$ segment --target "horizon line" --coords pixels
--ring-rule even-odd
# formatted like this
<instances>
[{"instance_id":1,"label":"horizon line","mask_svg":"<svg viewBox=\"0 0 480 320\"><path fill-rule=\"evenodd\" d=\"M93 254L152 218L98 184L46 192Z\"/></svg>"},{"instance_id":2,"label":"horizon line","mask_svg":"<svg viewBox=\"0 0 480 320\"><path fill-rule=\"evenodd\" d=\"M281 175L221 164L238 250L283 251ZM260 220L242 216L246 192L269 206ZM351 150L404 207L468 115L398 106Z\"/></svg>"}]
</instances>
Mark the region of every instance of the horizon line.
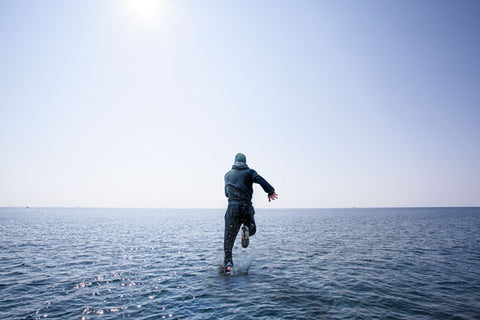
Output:
<instances>
[{"instance_id":1,"label":"horizon line","mask_svg":"<svg viewBox=\"0 0 480 320\"><path fill-rule=\"evenodd\" d=\"M0 206L0 209L6 208L25 209L32 209L37 208L44 209L51 208L74 209L118 209L163 210L225 210L227 206L223 207L135 207L95 206ZM480 205L450 205L446 206L377 206L365 206L337 207L283 207L277 208L255 207L256 210L292 210L333 209L398 209L419 208L417 209L426 208L480 208Z\"/></svg>"}]
</instances>

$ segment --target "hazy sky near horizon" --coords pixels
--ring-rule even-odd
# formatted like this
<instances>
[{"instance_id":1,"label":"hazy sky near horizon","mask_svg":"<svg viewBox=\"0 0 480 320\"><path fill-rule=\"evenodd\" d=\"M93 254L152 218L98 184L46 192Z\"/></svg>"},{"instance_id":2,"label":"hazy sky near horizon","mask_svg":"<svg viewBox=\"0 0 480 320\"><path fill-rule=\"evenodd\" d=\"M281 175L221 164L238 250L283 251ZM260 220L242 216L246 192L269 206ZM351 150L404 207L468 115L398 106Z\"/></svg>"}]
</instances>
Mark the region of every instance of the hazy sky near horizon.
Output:
<instances>
[{"instance_id":1,"label":"hazy sky near horizon","mask_svg":"<svg viewBox=\"0 0 480 320\"><path fill-rule=\"evenodd\" d=\"M0 206L202 207L211 208L226 207L222 181L237 152L246 153L248 163L275 187L280 198L270 205L259 185L255 187L255 207L480 206L480 1L240 1L60 1L0 1L0 8Z\"/></svg>"}]
</instances>

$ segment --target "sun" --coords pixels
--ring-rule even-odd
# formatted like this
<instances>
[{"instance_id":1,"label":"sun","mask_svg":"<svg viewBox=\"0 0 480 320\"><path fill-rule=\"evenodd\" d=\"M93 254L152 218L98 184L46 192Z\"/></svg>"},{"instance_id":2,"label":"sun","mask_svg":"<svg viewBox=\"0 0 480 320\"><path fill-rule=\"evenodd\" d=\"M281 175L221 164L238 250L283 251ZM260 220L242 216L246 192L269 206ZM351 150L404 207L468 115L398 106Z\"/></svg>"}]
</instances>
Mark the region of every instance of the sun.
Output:
<instances>
[{"instance_id":1,"label":"sun","mask_svg":"<svg viewBox=\"0 0 480 320\"><path fill-rule=\"evenodd\" d=\"M145 24L151 24L155 23L159 16L163 8L164 3L160 0L124 0L124 7L127 13L136 23Z\"/></svg>"}]
</instances>

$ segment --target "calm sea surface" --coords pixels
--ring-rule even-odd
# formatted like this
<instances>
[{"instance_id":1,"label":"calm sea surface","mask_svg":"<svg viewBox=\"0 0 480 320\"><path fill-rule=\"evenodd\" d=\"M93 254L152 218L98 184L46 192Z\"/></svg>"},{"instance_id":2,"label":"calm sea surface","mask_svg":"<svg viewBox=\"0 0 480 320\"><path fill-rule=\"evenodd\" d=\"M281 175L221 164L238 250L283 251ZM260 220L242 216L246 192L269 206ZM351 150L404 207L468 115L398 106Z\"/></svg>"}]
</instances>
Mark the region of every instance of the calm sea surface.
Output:
<instances>
[{"instance_id":1,"label":"calm sea surface","mask_svg":"<svg viewBox=\"0 0 480 320\"><path fill-rule=\"evenodd\" d=\"M256 210L257 234L251 239L249 248L243 249L236 243L234 250L235 274L227 277L220 272L223 256L223 210L84 209L80 208L0 208L0 319L330 319L480 319L480 208L334 209L292 210Z\"/></svg>"}]
</instances>

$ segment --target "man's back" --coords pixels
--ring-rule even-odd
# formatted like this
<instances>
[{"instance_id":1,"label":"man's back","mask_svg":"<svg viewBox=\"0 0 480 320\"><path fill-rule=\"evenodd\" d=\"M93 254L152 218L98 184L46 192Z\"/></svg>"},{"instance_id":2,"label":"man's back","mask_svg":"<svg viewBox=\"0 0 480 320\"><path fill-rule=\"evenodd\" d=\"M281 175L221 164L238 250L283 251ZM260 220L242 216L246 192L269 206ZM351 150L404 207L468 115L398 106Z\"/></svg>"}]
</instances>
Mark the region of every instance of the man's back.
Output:
<instances>
[{"instance_id":1,"label":"man's back","mask_svg":"<svg viewBox=\"0 0 480 320\"><path fill-rule=\"evenodd\" d=\"M251 202L253 191L252 183L257 183L261 185L265 192L269 194L273 194L275 190L269 183L254 170L249 168L245 163L239 162L235 162L230 171L225 174L225 194L228 198L230 202Z\"/></svg>"}]
</instances>

